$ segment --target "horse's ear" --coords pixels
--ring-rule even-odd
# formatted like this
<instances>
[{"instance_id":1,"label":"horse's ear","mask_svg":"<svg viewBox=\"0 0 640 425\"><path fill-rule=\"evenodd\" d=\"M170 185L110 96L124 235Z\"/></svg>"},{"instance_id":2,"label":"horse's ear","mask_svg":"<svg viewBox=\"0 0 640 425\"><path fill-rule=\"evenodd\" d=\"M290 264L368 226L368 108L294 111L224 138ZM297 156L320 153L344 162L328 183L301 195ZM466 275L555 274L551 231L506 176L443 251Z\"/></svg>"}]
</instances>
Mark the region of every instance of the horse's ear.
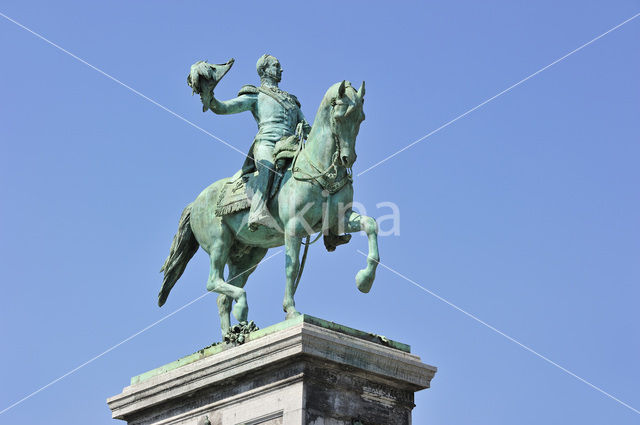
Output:
<instances>
[{"instance_id":1,"label":"horse's ear","mask_svg":"<svg viewBox=\"0 0 640 425\"><path fill-rule=\"evenodd\" d=\"M363 81L360 87L357 92L357 95L361 102L363 100L365 93L365 82Z\"/></svg>"},{"instance_id":2,"label":"horse's ear","mask_svg":"<svg viewBox=\"0 0 640 425\"><path fill-rule=\"evenodd\" d=\"M346 87L346 82L347 81L343 80L338 89L338 97L340 98L344 96Z\"/></svg>"}]
</instances>

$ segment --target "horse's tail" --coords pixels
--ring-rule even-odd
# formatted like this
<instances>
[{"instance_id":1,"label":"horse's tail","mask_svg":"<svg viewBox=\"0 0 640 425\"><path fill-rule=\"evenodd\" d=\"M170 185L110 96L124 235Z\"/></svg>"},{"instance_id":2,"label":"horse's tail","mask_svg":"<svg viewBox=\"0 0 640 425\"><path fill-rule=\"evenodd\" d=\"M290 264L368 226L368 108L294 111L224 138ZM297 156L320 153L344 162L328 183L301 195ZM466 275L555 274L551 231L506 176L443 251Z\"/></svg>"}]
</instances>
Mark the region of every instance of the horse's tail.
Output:
<instances>
[{"instance_id":1,"label":"horse's tail","mask_svg":"<svg viewBox=\"0 0 640 425\"><path fill-rule=\"evenodd\" d=\"M178 230L174 238L170 249L170 253L160 271L164 273L163 284L158 296L158 305L162 306L165 302L171 290L183 273L187 264L199 248L199 245L191 229L190 222L192 204L189 204L184 210L180 218Z\"/></svg>"}]
</instances>

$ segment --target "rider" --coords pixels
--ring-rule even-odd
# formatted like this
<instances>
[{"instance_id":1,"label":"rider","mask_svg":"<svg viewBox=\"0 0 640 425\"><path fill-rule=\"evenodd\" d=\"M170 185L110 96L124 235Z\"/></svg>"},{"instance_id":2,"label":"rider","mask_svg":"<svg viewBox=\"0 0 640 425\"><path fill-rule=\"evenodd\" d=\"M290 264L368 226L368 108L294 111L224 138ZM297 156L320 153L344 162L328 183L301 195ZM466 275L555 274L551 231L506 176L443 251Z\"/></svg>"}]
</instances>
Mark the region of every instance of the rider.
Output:
<instances>
[{"instance_id":1,"label":"rider","mask_svg":"<svg viewBox=\"0 0 640 425\"><path fill-rule=\"evenodd\" d=\"M271 185L273 180L274 163L273 152L275 143L294 134L299 123L302 123L303 136L306 138L311 129L310 125L306 121L300 108L300 104L296 97L278 88L278 84L281 80L282 69L278 59L266 53L257 61L257 70L261 83L260 87L246 85L241 88L236 98L225 101L220 101L215 98L212 91L207 90L202 92L201 96L202 104L217 114L231 114L246 111L251 111L258 125L258 132L249 151L242 169L242 174L253 173L257 168L256 192L252 198L249 216L249 228L253 231L257 230L259 225L273 227L273 220L268 210L267 203Z\"/></svg>"}]
</instances>

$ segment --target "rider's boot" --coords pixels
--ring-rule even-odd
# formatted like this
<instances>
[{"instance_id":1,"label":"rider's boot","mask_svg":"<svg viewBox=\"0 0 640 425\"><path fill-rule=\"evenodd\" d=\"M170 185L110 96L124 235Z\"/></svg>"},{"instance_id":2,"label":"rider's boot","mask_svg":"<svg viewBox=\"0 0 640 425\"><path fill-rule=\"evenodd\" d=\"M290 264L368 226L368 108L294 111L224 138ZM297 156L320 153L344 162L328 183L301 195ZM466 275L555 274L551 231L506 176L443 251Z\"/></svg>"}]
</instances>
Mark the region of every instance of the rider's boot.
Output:
<instances>
[{"instance_id":1,"label":"rider's boot","mask_svg":"<svg viewBox=\"0 0 640 425\"><path fill-rule=\"evenodd\" d=\"M249 228L252 232L258 230L259 226L264 226L272 229L277 230L277 224L271 215L268 209L267 203L273 180L273 173L269 168L263 167L259 167L260 170L255 183L255 192L252 198L248 222Z\"/></svg>"}]
</instances>

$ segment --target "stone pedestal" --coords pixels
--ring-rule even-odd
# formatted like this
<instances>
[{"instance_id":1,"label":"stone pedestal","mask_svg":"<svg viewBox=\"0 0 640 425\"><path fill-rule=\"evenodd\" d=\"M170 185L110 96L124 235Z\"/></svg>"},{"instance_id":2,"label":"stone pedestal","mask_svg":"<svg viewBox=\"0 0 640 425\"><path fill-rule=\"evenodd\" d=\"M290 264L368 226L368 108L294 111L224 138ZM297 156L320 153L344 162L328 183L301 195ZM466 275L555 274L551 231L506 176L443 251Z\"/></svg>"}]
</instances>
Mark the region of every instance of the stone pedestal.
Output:
<instances>
[{"instance_id":1,"label":"stone pedestal","mask_svg":"<svg viewBox=\"0 0 640 425\"><path fill-rule=\"evenodd\" d=\"M419 357L411 354L408 345L304 315L249 334L244 345L232 346L220 343L164 366L135 377L122 393L106 400L115 418L125 420L131 425L161 424L166 425L277 425L322 425L410 425L415 392L429 387L437 368L422 363Z\"/></svg>"}]
</instances>

